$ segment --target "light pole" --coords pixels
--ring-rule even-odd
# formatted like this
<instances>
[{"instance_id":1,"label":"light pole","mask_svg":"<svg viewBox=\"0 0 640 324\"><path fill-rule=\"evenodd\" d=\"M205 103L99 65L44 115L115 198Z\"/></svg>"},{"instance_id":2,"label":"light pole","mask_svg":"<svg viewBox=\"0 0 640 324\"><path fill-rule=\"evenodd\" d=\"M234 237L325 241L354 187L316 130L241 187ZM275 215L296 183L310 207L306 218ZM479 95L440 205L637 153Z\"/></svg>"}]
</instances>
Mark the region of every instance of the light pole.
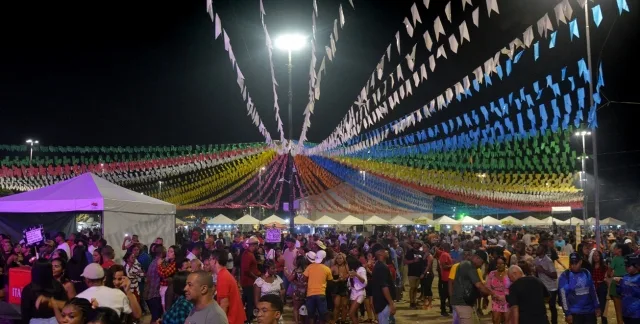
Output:
<instances>
[{"instance_id":1,"label":"light pole","mask_svg":"<svg viewBox=\"0 0 640 324\"><path fill-rule=\"evenodd\" d=\"M598 159L596 132L596 128L593 128L592 133L592 141L594 177L594 197L595 225L596 249L600 251L601 244L599 198L599 182ZM587 67L590 74L590 80L592 80L589 84L589 93L590 107L594 107L594 100L593 77L591 42L590 33L590 22L589 5L585 3L584 7L585 23L586 44L587 50ZM583 148L584 146L584 137L583 139ZM597 108L595 113L597 116Z\"/></svg>"},{"instance_id":2,"label":"light pole","mask_svg":"<svg viewBox=\"0 0 640 324\"><path fill-rule=\"evenodd\" d=\"M290 34L278 37L275 41L276 47L282 50L286 50L288 53L288 79L289 83L288 94L288 120L289 136L288 151L289 157L288 161L289 175L289 215L290 213L289 221L290 233L293 233L295 224L294 223L294 218L293 205L294 201L293 168L293 158L291 150L293 137L292 132L292 100L293 96L292 89L292 51L300 50L306 45L307 41L306 37L300 35Z\"/></svg>"},{"instance_id":3,"label":"light pole","mask_svg":"<svg viewBox=\"0 0 640 324\"><path fill-rule=\"evenodd\" d=\"M583 218L585 227L585 231L588 227L587 220L587 206L588 196L586 192L586 184L587 180L586 171L586 161L587 157L586 152L585 137L591 135L591 131L586 131L578 131L573 135L581 137L582 145L582 155L577 159L581 160L581 170L579 179L580 183L580 186L583 191L584 198L583 199Z\"/></svg>"},{"instance_id":4,"label":"light pole","mask_svg":"<svg viewBox=\"0 0 640 324\"><path fill-rule=\"evenodd\" d=\"M30 147L29 165L33 164L32 163L33 149L34 145L38 145L39 143L39 141L37 140L27 139L26 142Z\"/></svg>"},{"instance_id":5,"label":"light pole","mask_svg":"<svg viewBox=\"0 0 640 324\"><path fill-rule=\"evenodd\" d=\"M159 187L159 195L163 194L162 193L162 186L163 182L162 181L158 181Z\"/></svg>"}]
</instances>

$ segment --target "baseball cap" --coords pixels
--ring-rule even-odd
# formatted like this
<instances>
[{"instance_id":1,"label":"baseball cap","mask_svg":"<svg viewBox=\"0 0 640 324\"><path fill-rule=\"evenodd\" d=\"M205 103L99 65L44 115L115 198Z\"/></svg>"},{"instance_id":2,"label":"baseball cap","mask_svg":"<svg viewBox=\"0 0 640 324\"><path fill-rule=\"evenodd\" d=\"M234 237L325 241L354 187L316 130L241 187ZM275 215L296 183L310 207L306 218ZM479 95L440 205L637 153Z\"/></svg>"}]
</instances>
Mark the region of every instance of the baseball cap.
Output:
<instances>
[{"instance_id":1,"label":"baseball cap","mask_svg":"<svg viewBox=\"0 0 640 324\"><path fill-rule=\"evenodd\" d=\"M91 280L100 279L104 278L105 274L103 269L99 264L95 263L91 263L85 267L81 276Z\"/></svg>"},{"instance_id":2,"label":"baseball cap","mask_svg":"<svg viewBox=\"0 0 640 324\"><path fill-rule=\"evenodd\" d=\"M322 250L321 250L316 253L315 263L322 263L324 259L326 256L326 252Z\"/></svg>"},{"instance_id":3,"label":"baseball cap","mask_svg":"<svg viewBox=\"0 0 640 324\"><path fill-rule=\"evenodd\" d=\"M479 257L485 262L483 263L488 263L488 256L487 252L481 250L477 250L474 254Z\"/></svg>"},{"instance_id":4,"label":"baseball cap","mask_svg":"<svg viewBox=\"0 0 640 324\"><path fill-rule=\"evenodd\" d=\"M574 252L570 254L569 258L570 264L574 264L579 262L580 260L581 262L581 257L575 252Z\"/></svg>"},{"instance_id":5,"label":"baseball cap","mask_svg":"<svg viewBox=\"0 0 640 324\"><path fill-rule=\"evenodd\" d=\"M636 255L630 255L625 257L625 265L626 267L633 266L637 268L640 266L640 257Z\"/></svg>"},{"instance_id":6,"label":"baseball cap","mask_svg":"<svg viewBox=\"0 0 640 324\"><path fill-rule=\"evenodd\" d=\"M632 242L632 240L628 238L626 240L625 238L624 244L631 244Z\"/></svg>"}]
</instances>

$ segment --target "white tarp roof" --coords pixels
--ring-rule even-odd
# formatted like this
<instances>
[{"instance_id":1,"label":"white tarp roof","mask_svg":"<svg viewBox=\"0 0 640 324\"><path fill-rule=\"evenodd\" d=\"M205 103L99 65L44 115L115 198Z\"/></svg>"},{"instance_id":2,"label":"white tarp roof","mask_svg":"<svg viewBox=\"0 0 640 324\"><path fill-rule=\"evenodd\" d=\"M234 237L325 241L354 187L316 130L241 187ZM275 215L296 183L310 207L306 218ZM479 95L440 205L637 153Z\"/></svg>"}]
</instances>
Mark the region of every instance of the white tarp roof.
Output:
<instances>
[{"instance_id":1,"label":"white tarp roof","mask_svg":"<svg viewBox=\"0 0 640 324\"><path fill-rule=\"evenodd\" d=\"M434 221L436 224L445 225L455 225L459 224L459 221L453 219L447 216L443 216Z\"/></svg>"},{"instance_id":2,"label":"white tarp roof","mask_svg":"<svg viewBox=\"0 0 640 324\"><path fill-rule=\"evenodd\" d=\"M386 225L390 223L386 220L378 216L374 216L376 215L372 216L368 219L365 220L365 224L368 225Z\"/></svg>"},{"instance_id":3,"label":"white tarp roof","mask_svg":"<svg viewBox=\"0 0 640 324\"><path fill-rule=\"evenodd\" d=\"M249 215L246 215L242 217L234 222L235 224L242 225L256 225L260 224L260 221L257 219Z\"/></svg>"},{"instance_id":4,"label":"white tarp roof","mask_svg":"<svg viewBox=\"0 0 640 324\"><path fill-rule=\"evenodd\" d=\"M512 216L507 216L507 217L500 219L501 224L505 225L522 225L523 223L523 221L516 218Z\"/></svg>"},{"instance_id":5,"label":"white tarp roof","mask_svg":"<svg viewBox=\"0 0 640 324\"><path fill-rule=\"evenodd\" d=\"M296 216L294 219L294 223L297 225L311 225L314 223L311 220L303 216Z\"/></svg>"},{"instance_id":6,"label":"white tarp roof","mask_svg":"<svg viewBox=\"0 0 640 324\"><path fill-rule=\"evenodd\" d=\"M362 225L364 224L364 220L362 218L358 218L354 216L350 215L349 215L342 220L340 222L341 225Z\"/></svg>"},{"instance_id":7,"label":"white tarp roof","mask_svg":"<svg viewBox=\"0 0 640 324\"><path fill-rule=\"evenodd\" d=\"M464 225L482 225L482 223L481 221L469 216L464 216L461 221L461 224Z\"/></svg>"},{"instance_id":8,"label":"white tarp roof","mask_svg":"<svg viewBox=\"0 0 640 324\"><path fill-rule=\"evenodd\" d=\"M615 226L618 225L622 226L627 224L624 222L611 217L609 217L602 220L600 221L601 225L611 225Z\"/></svg>"},{"instance_id":9,"label":"white tarp roof","mask_svg":"<svg viewBox=\"0 0 640 324\"><path fill-rule=\"evenodd\" d=\"M178 225L183 226L187 224L187 223L182 220L178 218L176 218L175 223L176 221L176 225Z\"/></svg>"},{"instance_id":10,"label":"white tarp roof","mask_svg":"<svg viewBox=\"0 0 640 324\"><path fill-rule=\"evenodd\" d=\"M413 225L414 223L413 221L408 219L401 216L394 216L389 222L389 224L394 225Z\"/></svg>"},{"instance_id":11,"label":"white tarp roof","mask_svg":"<svg viewBox=\"0 0 640 324\"><path fill-rule=\"evenodd\" d=\"M286 223L285 220L275 215L272 215L268 217L261 221L260 220L260 224L272 224L270 223L284 224Z\"/></svg>"},{"instance_id":12,"label":"white tarp roof","mask_svg":"<svg viewBox=\"0 0 640 324\"><path fill-rule=\"evenodd\" d=\"M531 216L525 217L522 221L523 224L529 226L549 225L551 224L550 220L544 219L546 220L540 220Z\"/></svg>"},{"instance_id":13,"label":"white tarp roof","mask_svg":"<svg viewBox=\"0 0 640 324\"><path fill-rule=\"evenodd\" d=\"M502 222L499 220L495 218L490 216L487 216L481 219L482 226L483 225L502 225Z\"/></svg>"},{"instance_id":14,"label":"white tarp roof","mask_svg":"<svg viewBox=\"0 0 640 324\"><path fill-rule=\"evenodd\" d=\"M319 225L337 225L339 222L336 220L326 215L325 215L314 221L314 224Z\"/></svg>"},{"instance_id":15,"label":"white tarp roof","mask_svg":"<svg viewBox=\"0 0 640 324\"><path fill-rule=\"evenodd\" d=\"M207 224L217 225L221 225L234 224L235 222L231 219L225 216L226 215L219 214L213 218L209 220L208 220Z\"/></svg>"}]
</instances>

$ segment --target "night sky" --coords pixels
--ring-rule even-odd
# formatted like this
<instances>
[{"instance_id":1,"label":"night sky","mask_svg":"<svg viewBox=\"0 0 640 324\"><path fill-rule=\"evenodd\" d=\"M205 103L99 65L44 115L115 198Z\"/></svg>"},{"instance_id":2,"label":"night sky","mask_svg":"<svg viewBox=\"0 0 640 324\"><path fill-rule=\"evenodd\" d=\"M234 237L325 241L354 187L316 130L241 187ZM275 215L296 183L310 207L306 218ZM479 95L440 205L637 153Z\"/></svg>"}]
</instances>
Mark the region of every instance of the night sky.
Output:
<instances>
[{"instance_id":1,"label":"night sky","mask_svg":"<svg viewBox=\"0 0 640 324\"><path fill-rule=\"evenodd\" d=\"M207 14L204 0L192 1L183 0L168 3L124 1L50 2L36 4L22 1L3 5L0 15L2 46L0 65L0 143L8 144L22 143L31 136L48 145L164 145L254 142L263 140L247 115L222 39L214 40L213 25ZM318 55L320 61L341 2L345 13L346 24L339 34L336 57L323 78L321 99L317 102L308 135L309 141L320 142L335 128L357 96L397 31L403 34L403 55L412 49L402 23L405 16L410 17L411 0L354 0L355 12L346 0L318 0L319 13L317 33ZM425 85L386 118L387 123L422 106L466 75L531 25L546 12L552 12L557 0L498 0L500 14L486 15L485 0L473 0L474 6L480 5L480 28L469 25L471 43L466 43L445 61L440 61ZM614 216L630 221L633 214L640 218L640 145L637 133L638 105L611 103L599 110L598 144L602 195L602 217ZM605 78L604 94L612 102L640 102L637 84L640 0L627 0L631 11L618 17L616 1L600 1L605 19L598 29L592 26L592 49L594 65L602 61ZM278 138L274 117L269 66L260 19L258 0L214 0L214 9L220 16L261 117L274 138ZM537 63L528 55L508 81L497 82L470 100L453 104L435 116L432 122L440 122L515 90L565 66L574 67L579 58L586 57L584 30L581 26L581 38L570 41L568 33L558 34L558 47L550 51L544 43ZM312 0L264 0L267 26L272 37L292 31L307 35L311 33ZM307 99L310 52L309 48L294 54L293 101L293 135L298 140ZM281 114L287 135L287 87L286 54L274 49L274 62L279 88ZM442 19L446 31L456 27L471 11L462 12L461 0L453 0L453 25ZM432 0L431 12L426 12L419 1L422 21L430 26L436 13L441 13L446 1ZM422 40L418 46L416 65L421 64L428 58ZM421 38L425 28L423 24L416 29L415 41ZM583 24L583 13L573 12ZM399 59L396 52L392 63L395 67Z\"/></svg>"}]
</instances>

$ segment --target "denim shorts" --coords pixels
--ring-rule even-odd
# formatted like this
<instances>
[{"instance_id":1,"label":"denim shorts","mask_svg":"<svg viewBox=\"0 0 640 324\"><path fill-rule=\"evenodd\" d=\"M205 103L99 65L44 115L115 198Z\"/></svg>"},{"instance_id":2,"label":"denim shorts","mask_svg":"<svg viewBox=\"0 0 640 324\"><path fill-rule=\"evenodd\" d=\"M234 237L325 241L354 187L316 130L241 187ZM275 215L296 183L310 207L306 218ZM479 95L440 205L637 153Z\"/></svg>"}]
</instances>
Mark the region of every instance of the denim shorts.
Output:
<instances>
[{"instance_id":1,"label":"denim shorts","mask_svg":"<svg viewBox=\"0 0 640 324\"><path fill-rule=\"evenodd\" d=\"M326 296L324 295L314 295L312 296L307 296L306 301L306 305L308 316L314 317L317 311L320 319L324 319L328 311Z\"/></svg>"}]
</instances>

